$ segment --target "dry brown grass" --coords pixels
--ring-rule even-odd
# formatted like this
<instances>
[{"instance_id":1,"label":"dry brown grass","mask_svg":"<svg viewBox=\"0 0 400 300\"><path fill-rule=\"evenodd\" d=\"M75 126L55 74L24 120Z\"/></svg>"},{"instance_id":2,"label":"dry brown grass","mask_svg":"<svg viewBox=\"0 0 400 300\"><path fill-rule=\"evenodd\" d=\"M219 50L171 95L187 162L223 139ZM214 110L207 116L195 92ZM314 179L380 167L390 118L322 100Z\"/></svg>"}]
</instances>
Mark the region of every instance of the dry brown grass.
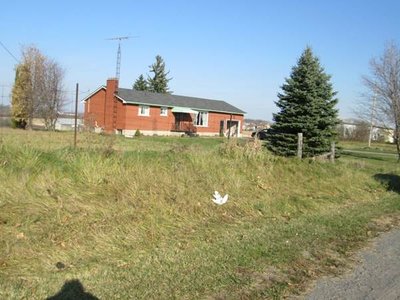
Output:
<instances>
[{"instance_id":1,"label":"dry brown grass","mask_svg":"<svg viewBox=\"0 0 400 300\"><path fill-rule=\"evenodd\" d=\"M400 209L397 193L389 191L372 177L378 170L366 160L363 168L354 168L354 161L344 161L332 164L273 157L260 147L259 141L253 142L233 140L226 144L222 139L178 138L151 138L129 139L88 134L79 136L79 149L72 149L72 134L10 130L1 132L0 157L0 231L0 297L6 299L42 299L56 293L66 280L79 279L86 289L101 299L118 298L182 299L205 298L256 298L277 297L300 290L315 276L341 269L349 253L369 237L368 231L380 230L367 225L375 218ZM216 206L211 200L214 190L229 194L228 204ZM399 172L398 167L390 164L378 167L394 173Z\"/></svg>"}]
</instances>

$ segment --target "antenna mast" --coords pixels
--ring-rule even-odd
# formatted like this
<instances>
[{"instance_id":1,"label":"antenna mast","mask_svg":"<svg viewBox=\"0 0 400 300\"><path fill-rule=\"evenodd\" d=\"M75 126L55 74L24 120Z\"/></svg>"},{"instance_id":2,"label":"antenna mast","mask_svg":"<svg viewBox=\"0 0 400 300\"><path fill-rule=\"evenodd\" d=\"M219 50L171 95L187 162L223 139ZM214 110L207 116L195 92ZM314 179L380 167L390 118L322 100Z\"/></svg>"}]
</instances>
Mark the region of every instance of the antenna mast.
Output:
<instances>
[{"instance_id":1,"label":"antenna mast","mask_svg":"<svg viewBox=\"0 0 400 300\"><path fill-rule=\"evenodd\" d=\"M120 78L120 74L121 58L121 40L123 40L131 38L133 36L122 36L120 37L115 37L106 39L109 40L118 40L117 60L116 63L116 76L114 76L118 79Z\"/></svg>"}]
</instances>

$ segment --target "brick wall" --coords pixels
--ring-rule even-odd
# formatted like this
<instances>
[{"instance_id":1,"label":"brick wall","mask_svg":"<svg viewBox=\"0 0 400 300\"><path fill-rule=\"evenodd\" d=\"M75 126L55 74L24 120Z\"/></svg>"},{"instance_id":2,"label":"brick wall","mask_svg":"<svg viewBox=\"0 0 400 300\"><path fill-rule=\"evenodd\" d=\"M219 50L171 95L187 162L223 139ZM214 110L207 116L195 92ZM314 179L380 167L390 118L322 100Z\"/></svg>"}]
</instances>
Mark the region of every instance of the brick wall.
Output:
<instances>
[{"instance_id":1,"label":"brick wall","mask_svg":"<svg viewBox=\"0 0 400 300\"><path fill-rule=\"evenodd\" d=\"M85 125L91 127L104 127L104 114L105 98L106 92L103 88L95 94L91 96L91 98L86 101L85 102L85 110L84 115Z\"/></svg>"},{"instance_id":2,"label":"brick wall","mask_svg":"<svg viewBox=\"0 0 400 300\"><path fill-rule=\"evenodd\" d=\"M139 116L139 105L125 105L126 110L125 129L136 130L136 129L150 131L171 131L174 127L175 121L175 117L170 108L168 110L168 116L160 116L160 107L150 107L150 112L149 116ZM197 133L202 133L219 134L220 130L220 124L221 120L224 121L224 131L228 131L227 123L230 119L231 115L222 113L208 112L208 126L195 126ZM232 121L239 121L239 133L241 133L241 127L243 123L244 116L240 115L232 115ZM188 126L193 123L193 118L188 116L188 119L182 123L187 123Z\"/></svg>"},{"instance_id":3,"label":"brick wall","mask_svg":"<svg viewBox=\"0 0 400 300\"><path fill-rule=\"evenodd\" d=\"M226 133L228 129L227 125L229 120L230 120L231 114L213 112L209 112L208 115L208 126L205 127L201 126L196 126L197 128L197 132L200 133L212 133L219 134L220 130L220 122L224 120L224 132ZM241 132L241 128L243 123L244 117L243 115L232 115L232 121L239 121L239 135Z\"/></svg>"},{"instance_id":4,"label":"brick wall","mask_svg":"<svg viewBox=\"0 0 400 300\"><path fill-rule=\"evenodd\" d=\"M85 123L93 127L100 127L109 133L115 132L116 129L125 130L138 130L149 132L153 131L162 132L169 132L175 128L175 116L170 107L166 116L161 116L161 107L150 106L150 112L148 116L143 116L139 115L139 105L125 104L115 96L118 88L118 79L109 79L107 82L107 89L101 89L89 99L85 103L85 114L84 112ZM185 114L182 122L183 128L190 127L200 134L218 135L220 132L220 125L222 120L224 123L224 134L228 134L228 122L231 118L231 114L212 112L208 112L208 126L192 126L194 115ZM240 135L243 123L244 115L232 115L232 121L238 121L238 126Z\"/></svg>"},{"instance_id":5,"label":"brick wall","mask_svg":"<svg viewBox=\"0 0 400 300\"><path fill-rule=\"evenodd\" d=\"M140 129L138 130L170 131L174 123L175 119L173 114L170 108L168 110L167 116L161 116L161 107L156 107L150 106L150 112L149 116L139 116L139 105L125 105L125 109L126 113L125 118L125 129L133 130Z\"/></svg>"},{"instance_id":6,"label":"brick wall","mask_svg":"<svg viewBox=\"0 0 400 300\"><path fill-rule=\"evenodd\" d=\"M118 130L125 129L126 125L126 119L127 105L125 104L120 100L116 98L115 98L117 109L117 120L115 125L115 129L120 129Z\"/></svg>"}]
</instances>

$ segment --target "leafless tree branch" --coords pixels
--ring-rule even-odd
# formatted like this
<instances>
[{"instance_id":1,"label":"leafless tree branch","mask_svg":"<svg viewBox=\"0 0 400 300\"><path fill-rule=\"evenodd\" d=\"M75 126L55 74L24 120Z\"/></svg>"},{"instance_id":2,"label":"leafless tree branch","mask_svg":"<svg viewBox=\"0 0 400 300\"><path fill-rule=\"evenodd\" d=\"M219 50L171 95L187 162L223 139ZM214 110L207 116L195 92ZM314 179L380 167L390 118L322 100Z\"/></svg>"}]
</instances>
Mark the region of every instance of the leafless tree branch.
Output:
<instances>
[{"instance_id":1,"label":"leafless tree branch","mask_svg":"<svg viewBox=\"0 0 400 300\"><path fill-rule=\"evenodd\" d=\"M374 111L374 118L388 127L393 128L395 141L397 146L398 158L400 161L400 50L394 42L391 42L386 45L383 55L381 57L371 59L370 64L370 76L363 76L363 82L369 91L370 95L375 98L376 103Z\"/></svg>"}]
</instances>

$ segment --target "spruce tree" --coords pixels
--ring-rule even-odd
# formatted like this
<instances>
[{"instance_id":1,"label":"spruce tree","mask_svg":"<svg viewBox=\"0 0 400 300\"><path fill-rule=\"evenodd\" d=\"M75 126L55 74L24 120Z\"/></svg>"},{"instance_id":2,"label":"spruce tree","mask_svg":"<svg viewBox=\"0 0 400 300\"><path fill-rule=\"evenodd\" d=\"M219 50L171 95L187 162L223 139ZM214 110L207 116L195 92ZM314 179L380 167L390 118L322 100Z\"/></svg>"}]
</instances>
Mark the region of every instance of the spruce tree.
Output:
<instances>
[{"instance_id":1,"label":"spruce tree","mask_svg":"<svg viewBox=\"0 0 400 300\"><path fill-rule=\"evenodd\" d=\"M143 75L141 74L137 80L135 82L133 86L133 89L140 91L147 91L148 89L148 84L146 80L145 80Z\"/></svg>"},{"instance_id":2,"label":"spruce tree","mask_svg":"<svg viewBox=\"0 0 400 300\"><path fill-rule=\"evenodd\" d=\"M165 63L160 55L156 55L156 61L153 65L149 66L151 74L152 73L153 73L153 77L149 76L147 81L148 85L149 91L157 93L172 93L169 91L168 82L172 79L170 78L166 78L170 71L166 72L165 69Z\"/></svg>"},{"instance_id":3,"label":"spruce tree","mask_svg":"<svg viewBox=\"0 0 400 300\"><path fill-rule=\"evenodd\" d=\"M271 127L267 136L267 148L279 155L288 156L294 156L297 152L297 133L303 133L303 157L311 157L329 152L331 143L336 137L336 126L338 122L337 116L338 110L334 108L338 101L335 97L336 93L333 90L330 80L330 76L325 73L319 62L318 58L313 55L311 48L307 47L299 59L297 65L293 67L290 77L286 79L282 87L282 93L277 94L279 99L276 104L280 110L278 113L273 115L274 123Z\"/></svg>"}]
</instances>

